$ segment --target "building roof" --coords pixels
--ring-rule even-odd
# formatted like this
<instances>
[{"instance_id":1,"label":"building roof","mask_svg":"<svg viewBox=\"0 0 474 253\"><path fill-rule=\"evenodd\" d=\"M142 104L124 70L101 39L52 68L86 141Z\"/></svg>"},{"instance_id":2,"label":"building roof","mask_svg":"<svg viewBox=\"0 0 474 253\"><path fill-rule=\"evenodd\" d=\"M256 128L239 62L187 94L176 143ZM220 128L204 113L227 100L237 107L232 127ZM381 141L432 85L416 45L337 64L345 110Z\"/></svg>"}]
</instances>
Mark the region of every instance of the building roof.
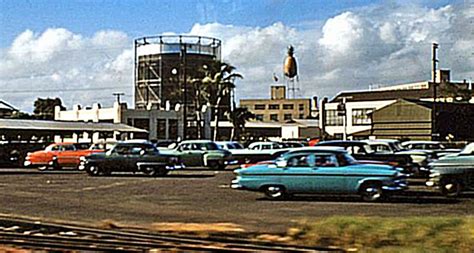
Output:
<instances>
[{"instance_id":1,"label":"building roof","mask_svg":"<svg viewBox=\"0 0 474 253\"><path fill-rule=\"evenodd\" d=\"M17 109L11 105L2 100L0 100L0 110L3 110L1 109L5 110L18 111L18 109Z\"/></svg>"},{"instance_id":2,"label":"building roof","mask_svg":"<svg viewBox=\"0 0 474 253\"><path fill-rule=\"evenodd\" d=\"M88 131L107 132L111 132L115 131L124 132L147 133L146 130L137 128L123 124L105 123L80 122L62 121L40 120L11 119L0 119L0 130L25 130L48 131Z\"/></svg>"}]
</instances>

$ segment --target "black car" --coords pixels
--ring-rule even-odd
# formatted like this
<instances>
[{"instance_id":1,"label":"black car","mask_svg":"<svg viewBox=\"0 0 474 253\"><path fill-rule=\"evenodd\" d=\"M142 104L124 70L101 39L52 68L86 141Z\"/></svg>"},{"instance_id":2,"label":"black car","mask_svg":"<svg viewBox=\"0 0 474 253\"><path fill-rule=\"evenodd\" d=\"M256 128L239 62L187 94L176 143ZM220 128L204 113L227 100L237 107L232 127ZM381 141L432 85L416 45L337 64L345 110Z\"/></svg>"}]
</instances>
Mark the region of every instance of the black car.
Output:
<instances>
[{"instance_id":1,"label":"black car","mask_svg":"<svg viewBox=\"0 0 474 253\"><path fill-rule=\"evenodd\" d=\"M329 146L342 147L348 151L355 159L360 160L364 160L379 161L384 162L391 165L395 165L399 167L403 168L405 173L409 173L411 174L418 173L417 168L412 159L410 155L406 154L397 154L379 153L375 152L367 142L361 141L339 141L325 141L317 143L316 146Z\"/></svg>"},{"instance_id":2,"label":"black car","mask_svg":"<svg viewBox=\"0 0 474 253\"><path fill-rule=\"evenodd\" d=\"M182 168L183 166L178 157L173 155L161 154L155 146L149 142L119 142L112 148L106 152L93 154L86 157L81 157L81 161L79 166L79 170L85 170L90 176L109 175L113 172L142 172L147 175L152 176L165 176L169 171Z\"/></svg>"}]
</instances>

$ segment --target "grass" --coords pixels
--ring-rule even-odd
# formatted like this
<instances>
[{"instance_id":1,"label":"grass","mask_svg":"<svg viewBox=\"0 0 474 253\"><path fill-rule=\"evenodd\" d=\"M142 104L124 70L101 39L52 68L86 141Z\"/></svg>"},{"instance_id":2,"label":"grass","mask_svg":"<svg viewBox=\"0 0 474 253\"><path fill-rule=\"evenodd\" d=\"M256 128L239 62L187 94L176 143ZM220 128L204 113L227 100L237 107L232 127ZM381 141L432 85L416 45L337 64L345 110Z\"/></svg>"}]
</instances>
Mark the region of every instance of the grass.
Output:
<instances>
[{"instance_id":1,"label":"grass","mask_svg":"<svg viewBox=\"0 0 474 253\"><path fill-rule=\"evenodd\" d=\"M470 216L456 217L420 217L398 218L366 217L354 217L336 216L313 221L303 221L295 228L290 229L287 236L293 241L301 245L314 246L328 246L340 248L349 251L378 252L474 252L474 217Z\"/></svg>"}]
</instances>

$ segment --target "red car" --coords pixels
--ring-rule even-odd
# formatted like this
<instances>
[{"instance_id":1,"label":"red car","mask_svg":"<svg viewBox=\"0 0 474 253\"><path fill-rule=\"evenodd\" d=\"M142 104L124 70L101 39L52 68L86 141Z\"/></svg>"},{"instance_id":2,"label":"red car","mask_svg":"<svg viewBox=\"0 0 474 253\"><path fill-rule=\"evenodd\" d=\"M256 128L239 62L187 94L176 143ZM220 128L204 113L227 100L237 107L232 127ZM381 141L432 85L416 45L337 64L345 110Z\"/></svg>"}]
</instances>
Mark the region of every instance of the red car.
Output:
<instances>
[{"instance_id":1,"label":"red car","mask_svg":"<svg viewBox=\"0 0 474 253\"><path fill-rule=\"evenodd\" d=\"M90 144L84 143L54 143L45 148L45 150L36 151L28 154L25 159L24 166L29 167L38 167L39 170L45 170L49 168L57 169L61 169L63 167L77 167L80 162L80 157L89 155L93 153L102 152L105 150L89 149Z\"/></svg>"}]
</instances>

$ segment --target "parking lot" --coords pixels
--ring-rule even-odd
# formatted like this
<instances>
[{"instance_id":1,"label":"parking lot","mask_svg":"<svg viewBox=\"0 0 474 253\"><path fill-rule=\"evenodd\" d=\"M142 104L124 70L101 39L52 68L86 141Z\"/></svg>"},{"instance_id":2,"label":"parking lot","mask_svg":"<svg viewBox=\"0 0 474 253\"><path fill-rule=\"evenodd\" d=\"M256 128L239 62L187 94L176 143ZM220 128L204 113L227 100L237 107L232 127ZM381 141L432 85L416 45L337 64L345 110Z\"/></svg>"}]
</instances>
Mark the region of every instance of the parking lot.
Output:
<instances>
[{"instance_id":1,"label":"parking lot","mask_svg":"<svg viewBox=\"0 0 474 253\"><path fill-rule=\"evenodd\" d=\"M105 220L134 225L148 225L155 223L181 222L186 223L232 223L248 232L269 233L283 233L297 221L337 215L398 217L417 216L461 216L474 214L474 194L468 193L457 199L448 199L426 188L419 181L407 192L388 201L380 203L363 203L358 197L318 196L301 196L285 201L270 201L263 198L263 194L253 192L233 190L228 187L233 177L232 169L221 171L199 170L185 170L171 172L168 176L155 178L137 174L116 174L105 177L91 177L80 171L50 171L40 172L34 169L0 169L0 213L39 217L50 219L96 223Z\"/></svg>"}]
</instances>

